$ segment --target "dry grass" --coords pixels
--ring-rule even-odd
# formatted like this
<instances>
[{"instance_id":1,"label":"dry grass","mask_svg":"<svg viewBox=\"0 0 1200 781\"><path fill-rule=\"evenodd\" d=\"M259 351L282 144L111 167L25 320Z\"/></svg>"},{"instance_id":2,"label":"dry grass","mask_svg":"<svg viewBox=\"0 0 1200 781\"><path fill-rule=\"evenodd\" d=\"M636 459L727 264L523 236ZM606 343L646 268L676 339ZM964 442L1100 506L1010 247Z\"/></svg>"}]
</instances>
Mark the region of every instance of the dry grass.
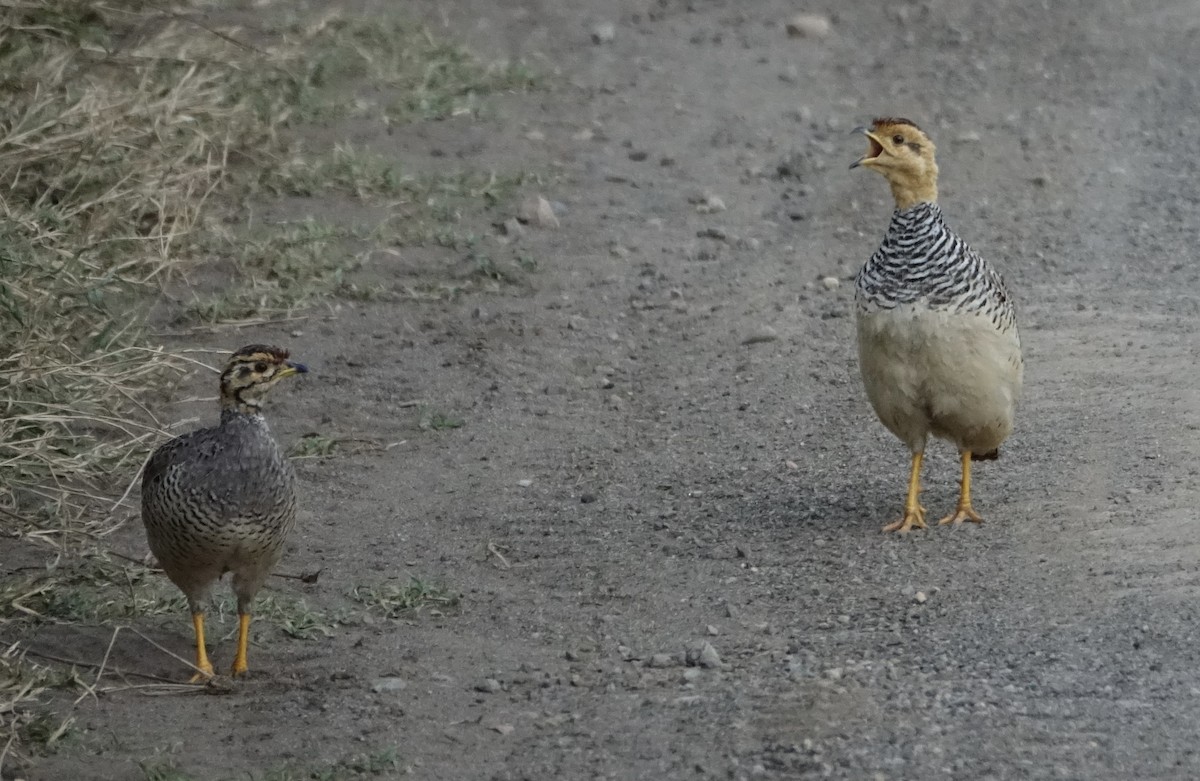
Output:
<instances>
[{"instance_id":1,"label":"dry grass","mask_svg":"<svg viewBox=\"0 0 1200 781\"><path fill-rule=\"evenodd\" d=\"M138 598L131 579L146 574L78 558L132 515L125 500L149 448L167 434L145 400L166 389L190 362L147 344L143 321L160 290L216 259L231 262L242 285L232 297L194 301L186 317L207 322L277 316L329 295L370 295L345 281L362 257L353 248L429 241L459 247L472 241L457 228L463 209L492 206L522 179L465 173L421 180L346 147L310 160L285 142L289 129L312 118L373 117L392 124L480 112L487 93L531 86L531 77L520 65L487 66L415 26L393 21L346 20L333 16L272 30L213 30L194 16L133 0L21 0L0 5L0 345L0 539L42 543L63 568L33 579L5 578L0 596L0 627L48 616L60 621L114 620L178 607L150 589L153 606ZM222 218L241 198L330 191L408 205L400 211L420 229L358 231L301 221L249 239L223 228ZM43 723L26 709L48 681L44 669L26 662L16 646L0 650L0 770L25 745L56 742L65 722ZM302 604L280 607L276 617L283 632L302 637L324 634L326 623ZM342 82L356 78L372 80L374 100L347 95ZM77 579L114 579L103 588Z\"/></svg>"},{"instance_id":2,"label":"dry grass","mask_svg":"<svg viewBox=\"0 0 1200 781\"><path fill-rule=\"evenodd\" d=\"M495 205L524 179L459 171L436 177L407 176L396 164L345 146L310 159L280 142L281 130L307 118L365 112L393 122L477 112L487 92L528 86L532 79L520 65L483 66L462 50L400 21L349 21L333 16L256 35L256 48L191 23L186 16L159 11L136 1L39 0L0 8L5 37L0 53L0 161L0 243L0 342L9 345L0 366L0 534L73 533L80 529L52 520L82 517L119 477L131 475L160 425L139 400L184 365L141 344L141 324L150 291L180 271L217 257L234 263L235 293L192 302L189 317L209 322L278 316L331 294L370 296L345 281L361 260L345 243L470 245L474 238L454 230L466 207ZM248 240L222 227L211 202L218 193L223 204L250 194L313 194L331 191L384 199L398 208L396 224L363 231L300 221ZM375 92L390 87L392 97L377 103L349 97L338 86L348 78L368 78ZM83 532L102 532L111 518L93 516Z\"/></svg>"},{"instance_id":3,"label":"dry grass","mask_svg":"<svg viewBox=\"0 0 1200 781\"><path fill-rule=\"evenodd\" d=\"M43 750L50 750L70 727L73 718L58 719L51 715L32 711L29 707L48 688L64 685L67 680L63 674L41 665L34 664L26 659L16 643L0 649L0 774L8 757L20 757L19 750L27 746L36 746Z\"/></svg>"}]
</instances>

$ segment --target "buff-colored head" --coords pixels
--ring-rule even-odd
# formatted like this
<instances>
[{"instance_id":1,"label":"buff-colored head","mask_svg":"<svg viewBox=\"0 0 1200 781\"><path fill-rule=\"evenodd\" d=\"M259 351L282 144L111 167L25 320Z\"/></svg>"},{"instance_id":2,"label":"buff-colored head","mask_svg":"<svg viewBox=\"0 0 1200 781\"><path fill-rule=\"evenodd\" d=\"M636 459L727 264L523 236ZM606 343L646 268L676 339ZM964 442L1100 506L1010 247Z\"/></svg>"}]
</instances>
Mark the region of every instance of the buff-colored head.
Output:
<instances>
[{"instance_id":1,"label":"buff-colored head","mask_svg":"<svg viewBox=\"0 0 1200 781\"><path fill-rule=\"evenodd\" d=\"M876 118L870 128L859 127L854 130L866 136L870 145L867 153L850 166L852 169L860 166L869 168L882 174L890 184L897 208L905 209L921 202L936 202L938 169L935 158L935 146L926 134L910 120L901 118Z\"/></svg>"},{"instance_id":2,"label":"buff-colored head","mask_svg":"<svg viewBox=\"0 0 1200 781\"><path fill-rule=\"evenodd\" d=\"M248 345L235 352L230 358L220 378L220 398L222 409L229 409L248 414L258 413L269 390L281 379L308 371L306 365L288 360L289 353L286 349L262 345Z\"/></svg>"}]
</instances>

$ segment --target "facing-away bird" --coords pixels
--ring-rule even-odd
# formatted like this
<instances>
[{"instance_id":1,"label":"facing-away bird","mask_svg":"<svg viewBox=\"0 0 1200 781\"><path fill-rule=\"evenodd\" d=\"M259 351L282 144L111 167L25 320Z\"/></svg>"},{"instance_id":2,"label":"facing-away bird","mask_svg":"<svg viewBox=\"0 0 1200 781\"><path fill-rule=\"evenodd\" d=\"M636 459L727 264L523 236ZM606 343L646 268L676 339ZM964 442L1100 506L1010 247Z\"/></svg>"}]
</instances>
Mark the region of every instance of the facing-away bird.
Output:
<instances>
[{"instance_id":1,"label":"facing-away bird","mask_svg":"<svg viewBox=\"0 0 1200 781\"><path fill-rule=\"evenodd\" d=\"M939 523L982 522L971 503L971 459L993 459L1011 430L1024 371L1014 306L999 273L947 226L937 203L937 168L934 145L924 132L908 119L879 118L868 128L857 128L869 141L869 152L850 166L874 169L889 181L896 206L884 240L856 277L857 329L860 367L867 395L881 422L910 448L913 458L902 519L883 527L885 532L925 528L924 509L919 503L920 469L929 433L959 447L962 472L957 510Z\"/></svg>"},{"instance_id":2,"label":"facing-away bird","mask_svg":"<svg viewBox=\"0 0 1200 781\"><path fill-rule=\"evenodd\" d=\"M248 636L253 599L281 555L283 543L294 524L296 512L295 478L292 468L271 435L261 410L267 392L281 379L308 370L303 364L291 362L285 349L253 344L233 353L220 377L220 425L191 432L159 446L148 462L142 475L142 517L151 550L170 579L187 597L195 629L197 681L214 675L205 647L204 613L213 582L231 571L239 618L238 646L231 673L236 676L247 672Z\"/></svg>"}]
</instances>

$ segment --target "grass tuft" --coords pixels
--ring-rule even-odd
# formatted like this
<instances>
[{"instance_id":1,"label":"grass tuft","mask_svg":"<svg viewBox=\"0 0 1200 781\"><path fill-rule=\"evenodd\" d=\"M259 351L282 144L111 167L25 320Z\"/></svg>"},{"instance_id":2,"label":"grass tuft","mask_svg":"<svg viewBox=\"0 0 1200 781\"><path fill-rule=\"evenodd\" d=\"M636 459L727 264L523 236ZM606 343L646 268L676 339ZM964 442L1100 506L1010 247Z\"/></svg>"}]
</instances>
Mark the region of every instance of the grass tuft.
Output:
<instances>
[{"instance_id":1,"label":"grass tuft","mask_svg":"<svg viewBox=\"0 0 1200 781\"><path fill-rule=\"evenodd\" d=\"M288 452L290 458L312 458L329 456L339 449L341 442L337 439L316 432L312 432L304 435L292 445Z\"/></svg>"},{"instance_id":2,"label":"grass tuft","mask_svg":"<svg viewBox=\"0 0 1200 781\"><path fill-rule=\"evenodd\" d=\"M438 411L427 411L421 416L419 427L426 430L439 431L456 429L465 426L465 421L461 418Z\"/></svg>"},{"instance_id":3,"label":"grass tuft","mask_svg":"<svg viewBox=\"0 0 1200 781\"><path fill-rule=\"evenodd\" d=\"M395 618L407 613L416 612L429 608L436 610L457 607L460 601L460 595L450 591L444 587L414 578L405 584L389 582L371 586L362 585L354 587L350 594L351 598L371 611L387 618Z\"/></svg>"},{"instance_id":4,"label":"grass tuft","mask_svg":"<svg viewBox=\"0 0 1200 781\"><path fill-rule=\"evenodd\" d=\"M348 781L385 775L398 767L397 753L394 748L366 754L355 755L332 764L316 768L306 768L290 766L267 771L261 775L253 774L249 777L254 781Z\"/></svg>"}]
</instances>

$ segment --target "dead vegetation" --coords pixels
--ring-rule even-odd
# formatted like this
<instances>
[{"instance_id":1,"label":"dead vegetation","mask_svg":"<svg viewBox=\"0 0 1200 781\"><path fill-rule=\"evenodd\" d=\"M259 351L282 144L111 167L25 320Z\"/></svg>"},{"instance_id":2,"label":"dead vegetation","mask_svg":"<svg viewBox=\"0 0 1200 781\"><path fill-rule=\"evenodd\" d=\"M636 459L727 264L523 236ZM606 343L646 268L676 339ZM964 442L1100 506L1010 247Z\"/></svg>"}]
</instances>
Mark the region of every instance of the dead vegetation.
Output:
<instances>
[{"instance_id":1,"label":"dead vegetation","mask_svg":"<svg viewBox=\"0 0 1200 781\"><path fill-rule=\"evenodd\" d=\"M461 227L463 210L493 207L525 178L467 171L426 178L408 175L396 164L363 157L347 146L308 155L289 132L307 120L367 115L392 124L478 114L489 91L530 88L533 76L517 63L488 66L414 25L331 16L278 29L218 28L205 14L171 11L135 0L33 0L0 6L0 345L0 538L33 544L55 558L30 579L6 572L0 588L0 768L25 752L52 747L70 722L45 723L29 707L47 687L70 681L27 659L14 637L22 621L111 622L180 608L168 589L134 589L150 570L116 564L97 554L101 540L134 515L128 497L147 451L167 433L147 400L168 387L193 362L149 343L145 323L158 293L219 259L233 265L233 279L222 294L184 301L174 317L210 323L279 317L329 295L372 296L347 278L374 247L424 243L463 248L475 240ZM246 199L327 192L399 204L407 222L360 229L309 221L267 227L249 235L227 219ZM266 604L264 613L293 637L326 634L328 622L305 607ZM362 76L378 87L372 100L343 94L341 83Z\"/></svg>"}]
</instances>

